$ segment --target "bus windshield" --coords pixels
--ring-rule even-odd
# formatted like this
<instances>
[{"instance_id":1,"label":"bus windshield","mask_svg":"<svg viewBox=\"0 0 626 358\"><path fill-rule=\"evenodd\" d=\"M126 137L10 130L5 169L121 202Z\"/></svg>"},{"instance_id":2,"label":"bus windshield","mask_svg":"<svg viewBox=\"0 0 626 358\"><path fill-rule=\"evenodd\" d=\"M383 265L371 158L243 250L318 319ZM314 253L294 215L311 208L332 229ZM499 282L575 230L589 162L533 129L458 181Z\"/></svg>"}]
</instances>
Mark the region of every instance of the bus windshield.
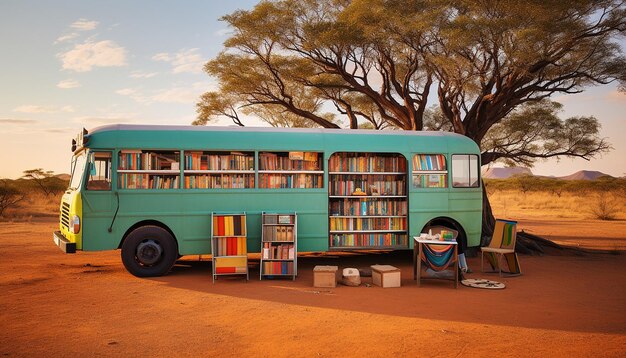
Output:
<instances>
[{"instance_id":1,"label":"bus windshield","mask_svg":"<svg viewBox=\"0 0 626 358\"><path fill-rule=\"evenodd\" d=\"M84 167L86 162L86 152L82 151L81 153L73 157L72 162L71 168L72 170L70 184L70 189L74 190L78 188L81 182L82 176L84 171Z\"/></svg>"}]
</instances>

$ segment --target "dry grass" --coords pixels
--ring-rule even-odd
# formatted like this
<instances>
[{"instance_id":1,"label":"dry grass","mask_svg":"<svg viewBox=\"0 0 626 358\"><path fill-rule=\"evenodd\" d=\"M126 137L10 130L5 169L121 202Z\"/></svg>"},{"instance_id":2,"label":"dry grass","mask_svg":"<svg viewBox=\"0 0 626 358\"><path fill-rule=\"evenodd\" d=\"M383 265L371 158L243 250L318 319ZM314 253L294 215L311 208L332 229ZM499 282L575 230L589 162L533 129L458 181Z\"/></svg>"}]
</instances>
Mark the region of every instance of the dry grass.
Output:
<instances>
[{"instance_id":1,"label":"dry grass","mask_svg":"<svg viewBox=\"0 0 626 358\"><path fill-rule=\"evenodd\" d=\"M42 217L53 217L59 215L59 207L62 194L60 193L47 196L39 191L31 191L26 193L23 199L15 206L7 209L2 218L2 220L9 221L31 221L35 218Z\"/></svg>"},{"instance_id":2,"label":"dry grass","mask_svg":"<svg viewBox=\"0 0 626 358\"><path fill-rule=\"evenodd\" d=\"M560 197L552 192L535 191L523 193L518 190L499 190L489 193L490 201L495 217L503 217L533 219L541 218L546 219L609 219L626 220L626 207L623 196L617 192L579 193L562 193Z\"/></svg>"}]
</instances>

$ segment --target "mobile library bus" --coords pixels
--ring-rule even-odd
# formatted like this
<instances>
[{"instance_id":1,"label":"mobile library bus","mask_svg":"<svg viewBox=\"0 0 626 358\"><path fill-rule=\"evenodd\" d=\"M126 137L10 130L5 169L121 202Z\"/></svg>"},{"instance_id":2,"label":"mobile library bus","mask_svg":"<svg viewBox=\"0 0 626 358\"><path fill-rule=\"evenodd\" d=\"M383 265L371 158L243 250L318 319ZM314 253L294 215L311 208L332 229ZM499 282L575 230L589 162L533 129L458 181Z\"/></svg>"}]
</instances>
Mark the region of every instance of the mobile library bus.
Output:
<instances>
[{"instance_id":1,"label":"mobile library bus","mask_svg":"<svg viewBox=\"0 0 626 358\"><path fill-rule=\"evenodd\" d=\"M81 133L72 143L71 182L61 201L59 230L53 233L54 242L65 252L121 249L121 258L128 271L138 277L165 275L180 256L211 254L211 213L247 213L247 246L250 252L261 251L262 212L298 212L298 251L369 250L410 250L413 246L412 238L434 226L444 226L456 230L461 247L476 246L480 243L482 199L478 145L466 137L445 132L376 131L370 130L302 129L131 125L108 125Z\"/></svg>"}]
</instances>

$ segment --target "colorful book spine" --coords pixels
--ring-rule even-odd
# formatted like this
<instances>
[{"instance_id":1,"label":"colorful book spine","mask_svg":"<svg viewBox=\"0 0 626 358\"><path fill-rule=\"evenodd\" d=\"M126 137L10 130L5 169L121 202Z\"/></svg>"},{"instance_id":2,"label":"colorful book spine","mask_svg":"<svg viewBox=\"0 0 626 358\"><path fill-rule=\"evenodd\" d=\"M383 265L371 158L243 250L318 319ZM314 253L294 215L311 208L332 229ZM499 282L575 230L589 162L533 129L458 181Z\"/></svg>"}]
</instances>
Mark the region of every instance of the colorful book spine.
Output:
<instances>
[{"instance_id":1,"label":"colorful book spine","mask_svg":"<svg viewBox=\"0 0 626 358\"><path fill-rule=\"evenodd\" d=\"M375 233L369 234L363 233L361 234L332 234L329 239L331 247L357 247L361 248L378 247L408 247L408 240L406 234L384 233Z\"/></svg>"}]
</instances>

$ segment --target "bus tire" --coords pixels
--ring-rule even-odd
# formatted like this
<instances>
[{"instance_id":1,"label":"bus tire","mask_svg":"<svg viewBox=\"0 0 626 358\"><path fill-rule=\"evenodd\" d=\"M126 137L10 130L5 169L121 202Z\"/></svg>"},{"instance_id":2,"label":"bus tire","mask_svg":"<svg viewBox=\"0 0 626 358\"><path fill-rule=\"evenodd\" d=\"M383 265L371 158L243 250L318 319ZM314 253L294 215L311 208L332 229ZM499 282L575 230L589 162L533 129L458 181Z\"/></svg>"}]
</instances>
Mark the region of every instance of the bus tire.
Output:
<instances>
[{"instance_id":1,"label":"bus tire","mask_svg":"<svg viewBox=\"0 0 626 358\"><path fill-rule=\"evenodd\" d=\"M176 241L169 232L162 228L155 226L143 226L132 231L124 241L121 248L121 257L124 265L128 272L138 277L155 277L167 274L178 258L178 251Z\"/></svg>"}]
</instances>

